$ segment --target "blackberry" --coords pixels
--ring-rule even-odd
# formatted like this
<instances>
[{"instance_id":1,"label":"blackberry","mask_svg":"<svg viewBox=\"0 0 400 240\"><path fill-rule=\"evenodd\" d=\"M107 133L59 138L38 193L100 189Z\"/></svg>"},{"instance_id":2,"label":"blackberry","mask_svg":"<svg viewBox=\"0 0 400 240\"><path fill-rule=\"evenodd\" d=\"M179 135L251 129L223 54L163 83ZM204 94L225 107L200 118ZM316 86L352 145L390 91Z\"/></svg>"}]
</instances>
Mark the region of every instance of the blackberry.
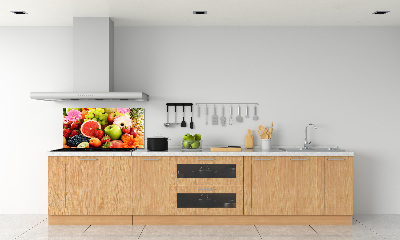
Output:
<instances>
[{"instance_id":1,"label":"blackberry","mask_svg":"<svg viewBox=\"0 0 400 240\"><path fill-rule=\"evenodd\" d=\"M86 137L83 135L76 135L68 139L68 146L73 147L77 147L80 143L85 142L89 142L90 138Z\"/></svg>"}]
</instances>

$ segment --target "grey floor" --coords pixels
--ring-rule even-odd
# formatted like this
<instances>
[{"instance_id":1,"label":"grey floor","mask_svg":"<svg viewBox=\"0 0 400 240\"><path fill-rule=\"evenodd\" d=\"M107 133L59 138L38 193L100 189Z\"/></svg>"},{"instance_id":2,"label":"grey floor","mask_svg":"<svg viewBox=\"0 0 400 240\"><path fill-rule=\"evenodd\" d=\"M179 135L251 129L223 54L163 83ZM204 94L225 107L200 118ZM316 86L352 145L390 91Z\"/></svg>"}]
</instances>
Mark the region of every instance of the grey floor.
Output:
<instances>
[{"instance_id":1,"label":"grey floor","mask_svg":"<svg viewBox=\"0 0 400 240\"><path fill-rule=\"evenodd\" d=\"M386 239L400 239L400 215L355 215L353 219L353 225L349 226L339 226L307 225L293 226L281 225L277 226L255 225L236 225L238 226L218 225L184 226L157 226L153 225L123 226L104 226L92 225L70 226L48 226L47 215L0 215L0 240L15 239L44 240L48 239L55 240L75 240L79 239L90 240L107 240L118 239L122 240L145 239L149 240L154 239L187 239L191 240L204 239L214 240L247 239L254 240L258 239L271 240L333 240L342 239L346 240L355 239L365 240Z\"/></svg>"}]
</instances>

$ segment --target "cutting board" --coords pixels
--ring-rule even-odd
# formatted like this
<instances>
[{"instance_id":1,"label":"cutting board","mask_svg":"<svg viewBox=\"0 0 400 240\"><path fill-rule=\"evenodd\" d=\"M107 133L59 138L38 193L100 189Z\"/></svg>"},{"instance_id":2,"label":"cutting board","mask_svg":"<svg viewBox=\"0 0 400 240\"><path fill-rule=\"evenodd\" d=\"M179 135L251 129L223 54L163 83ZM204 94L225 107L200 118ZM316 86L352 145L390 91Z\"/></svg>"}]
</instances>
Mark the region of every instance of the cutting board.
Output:
<instances>
[{"instance_id":1,"label":"cutting board","mask_svg":"<svg viewBox=\"0 0 400 240\"><path fill-rule=\"evenodd\" d=\"M212 147L214 148L210 148L211 152L241 152L241 147Z\"/></svg>"}]
</instances>

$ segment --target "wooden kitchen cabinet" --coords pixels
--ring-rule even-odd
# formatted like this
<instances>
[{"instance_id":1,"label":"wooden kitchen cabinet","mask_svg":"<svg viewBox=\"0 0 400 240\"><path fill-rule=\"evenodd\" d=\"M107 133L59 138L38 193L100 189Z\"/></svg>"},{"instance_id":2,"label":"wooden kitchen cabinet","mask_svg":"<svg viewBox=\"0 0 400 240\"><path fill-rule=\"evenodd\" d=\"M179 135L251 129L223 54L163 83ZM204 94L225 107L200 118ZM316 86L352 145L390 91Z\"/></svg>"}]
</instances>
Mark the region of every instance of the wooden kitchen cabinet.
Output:
<instances>
[{"instance_id":1,"label":"wooden kitchen cabinet","mask_svg":"<svg viewBox=\"0 0 400 240\"><path fill-rule=\"evenodd\" d=\"M324 177L323 164L325 163L316 157L251 157L251 174L252 178L251 185L251 215L324 215Z\"/></svg>"},{"instance_id":2,"label":"wooden kitchen cabinet","mask_svg":"<svg viewBox=\"0 0 400 240\"><path fill-rule=\"evenodd\" d=\"M133 184L133 215L168 215L172 206L169 205L169 179L170 175L169 166L169 157L133 157L133 177L134 175Z\"/></svg>"},{"instance_id":3,"label":"wooden kitchen cabinet","mask_svg":"<svg viewBox=\"0 0 400 240\"><path fill-rule=\"evenodd\" d=\"M132 162L130 157L65 157L65 215L132 215Z\"/></svg>"},{"instance_id":4,"label":"wooden kitchen cabinet","mask_svg":"<svg viewBox=\"0 0 400 240\"><path fill-rule=\"evenodd\" d=\"M353 157L322 157L325 162L325 215L353 215Z\"/></svg>"}]
</instances>

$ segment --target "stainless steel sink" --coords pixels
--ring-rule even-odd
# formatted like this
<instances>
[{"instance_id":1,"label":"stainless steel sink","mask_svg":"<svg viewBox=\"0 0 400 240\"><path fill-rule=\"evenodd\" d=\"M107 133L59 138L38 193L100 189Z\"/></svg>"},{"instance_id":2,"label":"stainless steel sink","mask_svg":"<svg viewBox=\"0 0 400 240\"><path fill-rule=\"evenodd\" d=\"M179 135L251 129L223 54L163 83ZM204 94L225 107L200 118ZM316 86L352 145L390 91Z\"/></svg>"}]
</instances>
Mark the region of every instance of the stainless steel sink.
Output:
<instances>
[{"instance_id":1,"label":"stainless steel sink","mask_svg":"<svg viewBox=\"0 0 400 240\"><path fill-rule=\"evenodd\" d=\"M337 148L320 148L316 147L312 148L305 148L301 147L299 148L278 148L281 150L287 152L345 152L345 150Z\"/></svg>"}]
</instances>

